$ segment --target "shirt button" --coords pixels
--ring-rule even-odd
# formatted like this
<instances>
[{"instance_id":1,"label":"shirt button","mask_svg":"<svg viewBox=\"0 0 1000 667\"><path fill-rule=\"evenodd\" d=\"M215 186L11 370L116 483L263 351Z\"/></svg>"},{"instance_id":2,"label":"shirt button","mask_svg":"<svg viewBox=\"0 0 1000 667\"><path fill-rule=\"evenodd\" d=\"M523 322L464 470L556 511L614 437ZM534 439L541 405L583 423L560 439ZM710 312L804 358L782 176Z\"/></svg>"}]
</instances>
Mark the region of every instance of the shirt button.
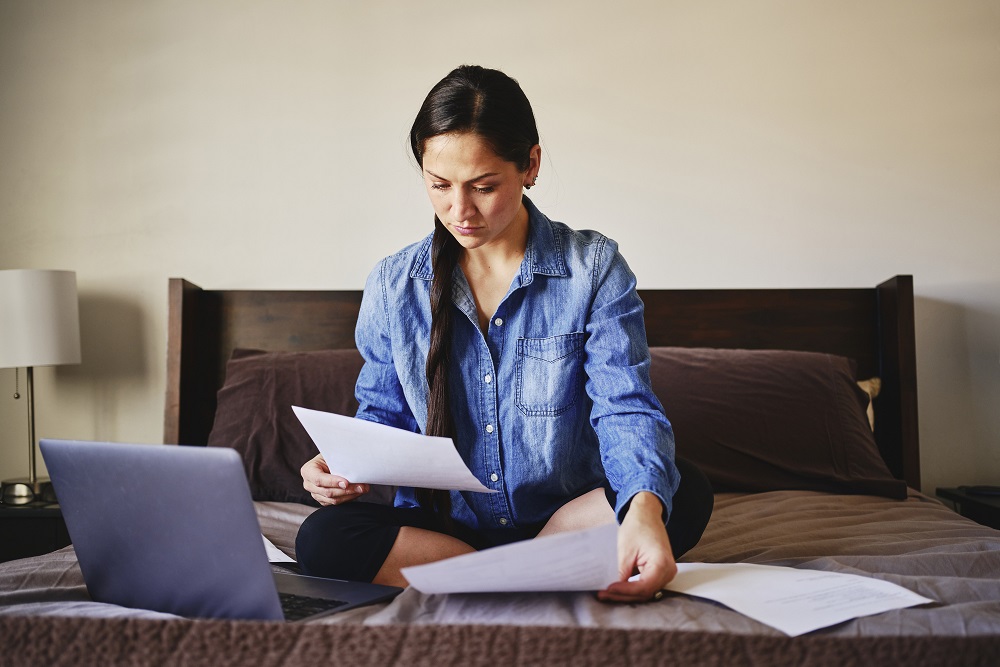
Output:
<instances>
[{"instance_id":1,"label":"shirt button","mask_svg":"<svg viewBox=\"0 0 1000 667\"><path fill-rule=\"evenodd\" d=\"M494 324L499 327L503 325L503 319L498 317L494 319Z\"/></svg>"},{"instance_id":2,"label":"shirt button","mask_svg":"<svg viewBox=\"0 0 1000 667\"><path fill-rule=\"evenodd\" d=\"M500 517L499 522L502 525L506 525L507 523L507 519L505 518L501 518Z\"/></svg>"},{"instance_id":3,"label":"shirt button","mask_svg":"<svg viewBox=\"0 0 1000 667\"><path fill-rule=\"evenodd\" d=\"M484 378L484 382L488 384L492 382L492 377L490 374L486 374Z\"/></svg>"},{"instance_id":4,"label":"shirt button","mask_svg":"<svg viewBox=\"0 0 1000 667\"><path fill-rule=\"evenodd\" d=\"M491 481L496 482L497 482L499 478L497 474L495 473L494 473L490 475L490 477Z\"/></svg>"},{"instance_id":5,"label":"shirt button","mask_svg":"<svg viewBox=\"0 0 1000 667\"><path fill-rule=\"evenodd\" d=\"M494 429L493 425L492 424L488 424L486 427L487 434L488 433L493 433Z\"/></svg>"}]
</instances>

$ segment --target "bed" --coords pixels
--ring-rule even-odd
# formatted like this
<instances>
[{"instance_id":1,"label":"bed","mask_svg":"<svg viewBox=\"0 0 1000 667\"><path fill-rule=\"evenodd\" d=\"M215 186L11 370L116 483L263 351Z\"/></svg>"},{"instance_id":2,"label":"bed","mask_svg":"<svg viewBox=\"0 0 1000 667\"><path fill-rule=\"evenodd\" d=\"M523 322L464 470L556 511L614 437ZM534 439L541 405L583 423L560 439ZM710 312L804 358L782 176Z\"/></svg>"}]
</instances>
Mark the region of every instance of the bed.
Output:
<instances>
[{"instance_id":1,"label":"bed","mask_svg":"<svg viewBox=\"0 0 1000 667\"><path fill-rule=\"evenodd\" d=\"M645 315L654 387L675 427L679 453L697 462L716 486L716 509L702 541L683 559L694 562L749 562L871 575L904 586L936 603L865 617L793 638L712 602L675 595L647 605L599 604L590 593L431 596L408 589L393 601L301 624L183 619L91 602L71 549L0 565L0 664L212 664L304 665L327 659L362 664L500 665L509 664L884 664L1000 665L1000 533L963 518L920 490L912 277L896 276L874 287L833 289L644 290ZM353 378L360 364L352 333L361 295L358 291L205 290L183 279L170 279L165 443L236 447L242 454L264 535L292 557L297 526L313 509L299 486L296 470L312 446L285 410L290 403L351 414ZM370 500L384 503L392 490L375 489Z\"/></svg>"}]
</instances>

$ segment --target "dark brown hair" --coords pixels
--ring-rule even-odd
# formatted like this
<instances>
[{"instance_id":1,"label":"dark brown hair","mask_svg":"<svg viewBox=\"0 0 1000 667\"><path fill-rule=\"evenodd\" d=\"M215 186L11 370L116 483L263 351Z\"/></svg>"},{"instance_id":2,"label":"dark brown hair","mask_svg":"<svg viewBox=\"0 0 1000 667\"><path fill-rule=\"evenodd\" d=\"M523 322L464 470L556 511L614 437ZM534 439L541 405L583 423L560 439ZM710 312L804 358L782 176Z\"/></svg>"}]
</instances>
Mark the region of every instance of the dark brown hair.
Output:
<instances>
[{"instance_id":1,"label":"dark brown hair","mask_svg":"<svg viewBox=\"0 0 1000 667\"><path fill-rule=\"evenodd\" d=\"M422 167L425 142L432 137L450 133L474 133L484 140L499 157L516 165L520 171L526 171L530 165L531 150L539 141L535 119L529 102L516 81L500 71L465 64L454 70L434 86L425 99L410 130L410 146L417 163ZM429 350L425 368L428 384L427 434L456 438L449 391L448 374L451 367L452 279L460 254L459 244L435 215L435 228L432 246L434 276L430 292L432 320ZM417 489L417 498L424 507L432 508L445 516L450 515L450 495L446 492Z\"/></svg>"}]
</instances>

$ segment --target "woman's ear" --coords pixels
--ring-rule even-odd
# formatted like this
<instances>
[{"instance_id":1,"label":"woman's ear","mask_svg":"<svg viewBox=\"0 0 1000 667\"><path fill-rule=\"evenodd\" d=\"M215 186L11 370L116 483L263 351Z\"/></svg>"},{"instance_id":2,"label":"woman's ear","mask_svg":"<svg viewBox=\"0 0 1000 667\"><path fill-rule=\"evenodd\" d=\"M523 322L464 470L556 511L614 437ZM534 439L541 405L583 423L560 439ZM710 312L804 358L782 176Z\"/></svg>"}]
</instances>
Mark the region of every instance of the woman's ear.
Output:
<instances>
[{"instance_id":1,"label":"woman's ear","mask_svg":"<svg viewBox=\"0 0 1000 667\"><path fill-rule=\"evenodd\" d=\"M540 145L536 144L529 150L529 166L525 173L524 187L529 188L536 184L540 167L541 157L541 149Z\"/></svg>"}]
</instances>

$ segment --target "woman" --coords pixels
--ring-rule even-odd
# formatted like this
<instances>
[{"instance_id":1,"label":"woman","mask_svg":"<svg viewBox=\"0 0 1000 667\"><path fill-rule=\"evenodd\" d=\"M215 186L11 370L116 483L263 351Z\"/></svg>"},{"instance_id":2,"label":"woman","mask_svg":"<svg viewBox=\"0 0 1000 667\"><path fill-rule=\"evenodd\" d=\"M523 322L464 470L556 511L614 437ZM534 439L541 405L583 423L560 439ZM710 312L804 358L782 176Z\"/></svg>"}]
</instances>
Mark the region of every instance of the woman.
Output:
<instances>
[{"instance_id":1,"label":"woman","mask_svg":"<svg viewBox=\"0 0 1000 667\"><path fill-rule=\"evenodd\" d=\"M531 106L517 83L499 71L463 65L431 89L413 124L409 138L435 213L434 234L381 261L367 280L355 338L365 363L357 383L358 417L432 435L450 436L471 471L496 494L398 489L394 507L352 502L370 487L332 475L320 456L302 466L303 485L322 506L304 522L297 539L297 557L307 574L406 586L399 569L539 535L618 521L619 580L597 595L605 601L651 600L676 573L674 557L696 544L711 514L712 491L698 470L680 461L683 477L675 464L672 429L650 387L642 304L635 291L635 279L613 241L594 231L579 232L547 219L523 194L537 179L542 154Z\"/></svg>"}]
</instances>

